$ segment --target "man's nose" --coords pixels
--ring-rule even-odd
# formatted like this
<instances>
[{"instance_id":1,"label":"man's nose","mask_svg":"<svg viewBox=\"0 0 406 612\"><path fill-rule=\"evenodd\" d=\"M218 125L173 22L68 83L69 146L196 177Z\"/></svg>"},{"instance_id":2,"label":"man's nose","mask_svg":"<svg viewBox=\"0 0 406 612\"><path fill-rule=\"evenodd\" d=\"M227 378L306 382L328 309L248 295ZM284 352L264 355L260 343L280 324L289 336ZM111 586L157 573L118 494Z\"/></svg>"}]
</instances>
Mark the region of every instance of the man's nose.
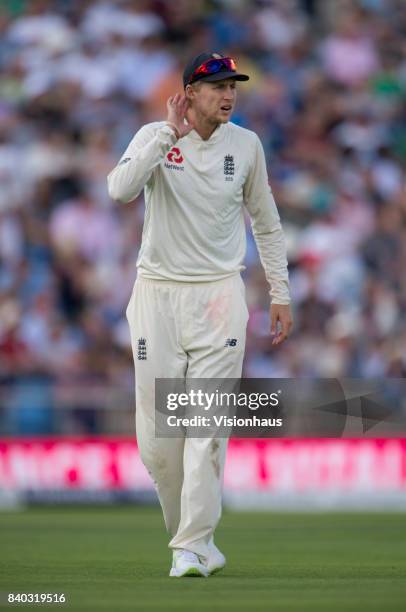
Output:
<instances>
[{"instance_id":1,"label":"man's nose","mask_svg":"<svg viewBox=\"0 0 406 612\"><path fill-rule=\"evenodd\" d=\"M226 89L224 95L225 100L230 101L231 101L234 99L235 95L235 91L234 89L230 87L231 88Z\"/></svg>"}]
</instances>

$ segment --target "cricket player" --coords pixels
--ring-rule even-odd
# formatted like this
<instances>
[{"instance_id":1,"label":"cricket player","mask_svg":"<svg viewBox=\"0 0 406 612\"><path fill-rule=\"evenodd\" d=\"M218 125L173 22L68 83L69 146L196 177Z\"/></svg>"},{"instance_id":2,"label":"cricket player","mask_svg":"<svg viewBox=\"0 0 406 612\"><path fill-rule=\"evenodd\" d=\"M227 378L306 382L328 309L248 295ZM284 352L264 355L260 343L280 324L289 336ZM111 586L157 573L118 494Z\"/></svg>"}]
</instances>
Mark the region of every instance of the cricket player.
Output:
<instances>
[{"instance_id":1,"label":"cricket player","mask_svg":"<svg viewBox=\"0 0 406 612\"><path fill-rule=\"evenodd\" d=\"M225 567L225 557L214 544L213 535L221 515L221 492L227 440L208 438L159 438L155 436L155 378L180 378L187 380L203 378L241 378L248 312L245 300L245 289L240 275L246 248L244 209L248 211L261 262L270 287L271 304L270 309L272 344L278 345L288 336L292 325L285 244L278 213L269 185L263 148L256 134L229 121L236 103L236 82L249 80L248 76L238 72L234 59L215 53L202 53L186 66L183 77L184 94L177 93L167 100L167 120L146 124L137 132L117 165L107 177L110 197L120 203L132 202L144 188L146 206L142 242L137 262L137 277L126 313L130 329L136 380L136 432L141 457L155 483L174 555L170 576L207 576Z\"/></svg>"}]
</instances>

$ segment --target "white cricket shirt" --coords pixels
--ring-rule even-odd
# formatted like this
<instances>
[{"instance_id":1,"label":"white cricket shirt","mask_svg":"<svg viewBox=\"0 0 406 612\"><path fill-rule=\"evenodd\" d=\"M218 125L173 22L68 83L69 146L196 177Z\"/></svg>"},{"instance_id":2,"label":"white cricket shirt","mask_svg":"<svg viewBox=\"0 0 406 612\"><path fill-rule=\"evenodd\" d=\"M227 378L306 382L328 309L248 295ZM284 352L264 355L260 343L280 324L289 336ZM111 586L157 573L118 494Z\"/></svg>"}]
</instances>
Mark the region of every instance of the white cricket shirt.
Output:
<instances>
[{"instance_id":1,"label":"white cricket shirt","mask_svg":"<svg viewBox=\"0 0 406 612\"><path fill-rule=\"evenodd\" d=\"M208 140L203 140L194 129L178 141L173 129L164 122L155 122L143 126L133 138L119 163L108 176L109 196L116 201L126 203L135 199L144 187L146 208L141 247L137 262L138 274L148 279L194 282L219 280L242 271L246 248L246 240L243 210L245 205L251 219L253 233L274 303L289 304L288 277L285 242L277 209L268 181L264 152L259 139L255 133L230 122L219 125Z\"/></svg>"}]
</instances>

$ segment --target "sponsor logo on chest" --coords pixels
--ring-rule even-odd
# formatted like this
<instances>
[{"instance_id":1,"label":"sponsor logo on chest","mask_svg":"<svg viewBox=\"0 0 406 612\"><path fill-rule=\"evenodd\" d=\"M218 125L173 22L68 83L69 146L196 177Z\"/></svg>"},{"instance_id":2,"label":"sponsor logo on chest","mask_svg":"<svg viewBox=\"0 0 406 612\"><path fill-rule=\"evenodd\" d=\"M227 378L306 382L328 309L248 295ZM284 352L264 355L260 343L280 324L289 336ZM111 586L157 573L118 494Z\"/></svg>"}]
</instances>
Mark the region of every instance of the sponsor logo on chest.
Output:
<instances>
[{"instance_id":1,"label":"sponsor logo on chest","mask_svg":"<svg viewBox=\"0 0 406 612\"><path fill-rule=\"evenodd\" d=\"M167 169L173 170L184 171L184 166L180 164L184 161L184 159L180 150L178 147L174 147L167 153L166 160L164 164Z\"/></svg>"}]
</instances>

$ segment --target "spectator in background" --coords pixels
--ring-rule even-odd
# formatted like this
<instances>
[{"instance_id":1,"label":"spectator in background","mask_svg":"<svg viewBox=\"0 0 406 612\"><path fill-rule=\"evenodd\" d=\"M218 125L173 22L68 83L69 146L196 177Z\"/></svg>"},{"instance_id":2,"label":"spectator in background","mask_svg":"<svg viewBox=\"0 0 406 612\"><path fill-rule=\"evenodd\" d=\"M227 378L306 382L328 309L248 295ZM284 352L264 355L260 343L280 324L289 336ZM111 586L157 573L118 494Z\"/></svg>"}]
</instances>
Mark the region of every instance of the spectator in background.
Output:
<instances>
[{"instance_id":1,"label":"spectator in background","mask_svg":"<svg viewBox=\"0 0 406 612\"><path fill-rule=\"evenodd\" d=\"M379 63L372 32L368 30L368 22L366 28L361 20L360 14L355 11L348 11L339 18L336 28L325 40L320 49L324 69L328 77L343 85L352 86L369 78L378 70Z\"/></svg>"}]
</instances>

